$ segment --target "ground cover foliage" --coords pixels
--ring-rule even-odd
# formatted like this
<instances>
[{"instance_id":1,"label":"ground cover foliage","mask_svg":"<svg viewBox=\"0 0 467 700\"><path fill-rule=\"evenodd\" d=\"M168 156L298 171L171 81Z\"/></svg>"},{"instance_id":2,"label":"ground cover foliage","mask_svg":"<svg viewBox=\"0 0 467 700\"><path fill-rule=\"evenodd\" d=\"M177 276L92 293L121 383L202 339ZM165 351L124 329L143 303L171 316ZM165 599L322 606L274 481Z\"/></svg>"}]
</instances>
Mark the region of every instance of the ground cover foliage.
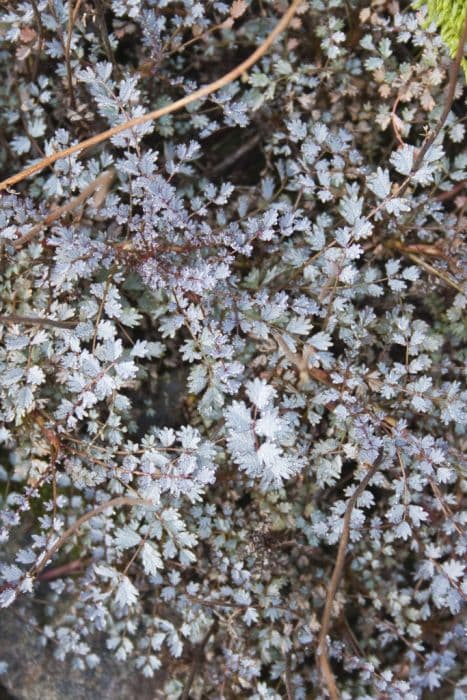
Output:
<instances>
[{"instance_id":1,"label":"ground cover foliage","mask_svg":"<svg viewBox=\"0 0 467 700\"><path fill-rule=\"evenodd\" d=\"M182 109L116 134L90 149L64 157L1 191L0 421L2 554L0 603L18 611L39 587L42 612L27 619L59 658L71 658L78 668L94 669L105 646L133 673L154 677L159 698L465 698L462 663L465 535L463 530L465 394L462 381L465 358L463 231L465 227L465 119L461 54L448 47L423 6L416 9L397 1L305 0L296 3L288 26L248 72ZM282 0L199 2L192 0L28 0L3 3L0 19L0 167L5 179L35 161L188 95L236 67L260 46L288 9ZM160 377L182 372L182 409L159 412ZM6 547L23 525L22 544Z\"/></svg>"}]
</instances>

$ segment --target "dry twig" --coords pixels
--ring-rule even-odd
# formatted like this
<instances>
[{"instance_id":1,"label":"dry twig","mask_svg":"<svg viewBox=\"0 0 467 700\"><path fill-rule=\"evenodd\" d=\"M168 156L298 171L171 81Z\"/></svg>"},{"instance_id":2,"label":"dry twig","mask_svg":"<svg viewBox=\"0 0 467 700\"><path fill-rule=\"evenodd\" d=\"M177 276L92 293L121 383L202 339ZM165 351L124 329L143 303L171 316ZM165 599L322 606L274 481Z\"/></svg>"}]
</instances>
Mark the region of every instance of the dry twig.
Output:
<instances>
[{"instance_id":1,"label":"dry twig","mask_svg":"<svg viewBox=\"0 0 467 700\"><path fill-rule=\"evenodd\" d=\"M134 507L139 506L144 506L149 507L153 505L151 501L139 498L124 496L120 496L105 502L84 514L79 518L66 530L62 534L46 552L41 560L41 563L33 568L31 574L37 577L46 566L51 559L60 549L69 537L76 533L84 523L110 508L114 508L122 506Z\"/></svg>"},{"instance_id":2,"label":"dry twig","mask_svg":"<svg viewBox=\"0 0 467 700\"><path fill-rule=\"evenodd\" d=\"M77 559L59 566L47 569L36 577L42 582L52 581L81 571L93 560L90 559Z\"/></svg>"},{"instance_id":3,"label":"dry twig","mask_svg":"<svg viewBox=\"0 0 467 700\"><path fill-rule=\"evenodd\" d=\"M389 197L373 208L366 218L372 219L388 202L395 197L401 197L411 183L413 176L417 173L421 166L426 153L433 144L440 133L448 117L455 97L457 78L464 54L464 47L467 40L467 12L466 15L463 31L454 60L451 65L447 90L443 111L435 127L426 136L420 148L415 156L411 172L396 190Z\"/></svg>"},{"instance_id":4,"label":"dry twig","mask_svg":"<svg viewBox=\"0 0 467 700\"><path fill-rule=\"evenodd\" d=\"M115 172L112 168L103 172L78 195L62 206L52 210L44 220L35 225L25 234L20 238L12 243L13 247L18 250L31 241L44 228L48 226L65 214L72 211L94 194L94 206L99 207L105 198L115 177Z\"/></svg>"},{"instance_id":5,"label":"dry twig","mask_svg":"<svg viewBox=\"0 0 467 700\"><path fill-rule=\"evenodd\" d=\"M460 38L458 47L455 58L450 67L450 74L447 92L443 111L439 120L436 126L426 137L414 161L412 172L415 173L420 167L427 152L435 141L442 129L448 117L455 97L457 78L464 54L464 49L467 38L467 12L466 12L462 34ZM399 190L398 196L401 195Z\"/></svg>"},{"instance_id":6,"label":"dry twig","mask_svg":"<svg viewBox=\"0 0 467 700\"><path fill-rule=\"evenodd\" d=\"M0 191L25 179L61 159L69 156L82 150L101 143L118 134L145 123L156 120L163 116L177 111L197 100L221 89L238 78L253 66L269 49L276 39L287 27L297 10L302 0L294 0L281 19L262 44L246 60L217 80L166 106L135 118L131 119L93 136L79 143L46 157L22 171L11 176L0 183Z\"/></svg>"},{"instance_id":7,"label":"dry twig","mask_svg":"<svg viewBox=\"0 0 467 700\"><path fill-rule=\"evenodd\" d=\"M321 621L321 627L317 647L318 663L323 679L326 684L331 700L339 700L340 696L329 661L327 636L331 620L332 609L343 571L350 532L351 515L355 505L379 467L380 459L378 459L368 470L365 476L348 501L343 520L343 527L333 572L327 591L324 611Z\"/></svg>"},{"instance_id":8,"label":"dry twig","mask_svg":"<svg viewBox=\"0 0 467 700\"><path fill-rule=\"evenodd\" d=\"M22 324L29 325L48 326L65 329L73 328L77 325L77 321L61 321L39 317L31 317L12 313L8 315L0 314L0 324Z\"/></svg>"},{"instance_id":9,"label":"dry twig","mask_svg":"<svg viewBox=\"0 0 467 700\"><path fill-rule=\"evenodd\" d=\"M64 49L66 70L67 74L67 79L71 105L73 109L76 109L76 103L73 85L73 79L70 56L71 43L73 27L75 23L82 0L77 0L75 7L73 9L72 0L68 0L68 23L66 40Z\"/></svg>"},{"instance_id":10,"label":"dry twig","mask_svg":"<svg viewBox=\"0 0 467 700\"><path fill-rule=\"evenodd\" d=\"M447 201L451 200L459 194L461 194L467 190L467 180L465 178L450 189L450 190L442 192L434 198L438 201Z\"/></svg>"},{"instance_id":11,"label":"dry twig","mask_svg":"<svg viewBox=\"0 0 467 700\"><path fill-rule=\"evenodd\" d=\"M120 496L105 502L87 512L79 518L66 530L58 537L50 548L46 550L39 564L33 566L28 575L39 580L47 580L47 576L42 577L41 573L46 567L52 558L60 549L69 537L76 533L81 527L86 522L109 508L113 508L123 506L135 507L136 506L144 506L149 507L153 505L151 501L140 498L136 498L124 496ZM7 582L0 586L0 593L7 589L10 589L14 587L13 583ZM58 570L62 567L57 567L54 571ZM69 564L63 566L70 568Z\"/></svg>"},{"instance_id":12,"label":"dry twig","mask_svg":"<svg viewBox=\"0 0 467 700\"><path fill-rule=\"evenodd\" d=\"M285 662L284 683L286 691L287 696L287 700L295 700L295 691L291 671L290 657L291 656L287 655Z\"/></svg>"},{"instance_id":13,"label":"dry twig","mask_svg":"<svg viewBox=\"0 0 467 700\"><path fill-rule=\"evenodd\" d=\"M440 251L422 244L406 245L398 241L390 241L387 245L388 248L397 250L410 259L417 265L423 268L430 274L432 274L460 293L464 293L462 286L449 274L443 270L438 269L426 261L417 253L421 253L435 257L444 257Z\"/></svg>"},{"instance_id":14,"label":"dry twig","mask_svg":"<svg viewBox=\"0 0 467 700\"><path fill-rule=\"evenodd\" d=\"M188 700L191 688L197 672L202 662L205 648L210 638L217 628L217 620L215 620L209 628L201 641L195 651L194 657L190 672L185 683L181 697L181 700Z\"/></svg>"}]
</instances>

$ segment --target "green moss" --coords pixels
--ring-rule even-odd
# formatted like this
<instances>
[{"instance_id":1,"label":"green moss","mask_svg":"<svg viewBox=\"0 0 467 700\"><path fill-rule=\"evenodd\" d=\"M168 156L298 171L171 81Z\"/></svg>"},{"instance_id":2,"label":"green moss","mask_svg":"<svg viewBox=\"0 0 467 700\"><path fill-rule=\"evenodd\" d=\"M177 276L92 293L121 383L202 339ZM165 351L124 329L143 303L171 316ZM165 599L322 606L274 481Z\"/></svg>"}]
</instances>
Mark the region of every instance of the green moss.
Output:
<instances>
[{"instance_id":1,"label":"green moss","mask_svg":"<svg viewBox=\"0 0 467 700\"><path fill-rule=\"evenodd\" d=\"M452 57L456 55L463 33L464 22L467 14L467 6L465 0L420 0L416 4L416 8L426 4L429 22L435 23L440 33L441 37L449 49ZM467 79L467 58L463 57L461 64Z\"/></svg>"}]
</instances>

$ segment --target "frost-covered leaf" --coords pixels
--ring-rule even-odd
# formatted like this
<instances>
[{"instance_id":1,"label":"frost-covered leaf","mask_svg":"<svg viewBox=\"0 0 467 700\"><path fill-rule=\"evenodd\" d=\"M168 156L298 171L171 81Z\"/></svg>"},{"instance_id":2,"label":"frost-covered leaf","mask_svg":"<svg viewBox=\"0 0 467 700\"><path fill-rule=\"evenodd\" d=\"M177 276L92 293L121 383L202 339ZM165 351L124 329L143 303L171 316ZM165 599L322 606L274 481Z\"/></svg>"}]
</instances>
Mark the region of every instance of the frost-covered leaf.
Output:
<instances>
[{"instance_id":1,"label":"frost-covered leaf","mask_svg":"<svg viewBox=\"0 0 467 700\"><path fill-rule=\"evenodd\" d=\"M121 575L120 580L115 593L115 601L118 606L122 607L130 607L136 603L138 599L138 591L127 576Z\"/></svg>"},{"instance_id":2,"label":"frost-covered leaf","mask_svg":"<svg viewBox=\"0 0 467 700\"><path fill-rule=\"evenodd\" d=\"M391 182L388 170L378 167L376 173L367 179L367 184L369 188L377 197L381 199L385 199L390 194L391 188Z\"/></svg>"},{"instance_id":3,"label":"frost-covered leaf","mask_svg":"<svg viewBox=\"0 0 467 700\"><path fill-rule=\"evenodd\" d=\"M139 544L141 540L141 536L130 526L125 526L125 527L117 529L115 533L115 545L123 549L131 548Z\"/></svg>"},{"instance_id":4,"label":"frost-covered leaf","mask_svg":"<svg viewBox=\"0 0 467 700\"><path fill-rule=\"evenodd\" d=\"M141 554L144 569L147 574L153 575L157 574L158 570L162 569L164 565L158 549L154 543L150 542L145 542L142 549Z\"/></svg>"}]
</instances>

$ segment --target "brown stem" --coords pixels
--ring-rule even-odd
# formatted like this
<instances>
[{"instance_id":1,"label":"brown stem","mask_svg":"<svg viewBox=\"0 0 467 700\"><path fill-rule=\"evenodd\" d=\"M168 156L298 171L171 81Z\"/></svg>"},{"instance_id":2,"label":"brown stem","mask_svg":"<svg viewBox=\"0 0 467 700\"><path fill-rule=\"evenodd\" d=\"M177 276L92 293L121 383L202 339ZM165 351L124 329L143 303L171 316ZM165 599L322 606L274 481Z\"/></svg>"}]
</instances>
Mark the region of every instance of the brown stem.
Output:
<instances>
[{"instance_id":1,"label":"brown stem","mask_svg":"<svg viewBox=\"0 0 467 700\"><path fill-rule=\"evenodd\" d=\"M427 134L414 160L411 172L400 185L396 192L372 209L367 218L371 219L391 200L395 197L401 197L411 183L412 178L417 172L421 166L425 155L440 133L449 115L454 100L458 73L464 54L464 47L467 40L467 12L466 15L462 35L460 39L455 58L450 67L450 74L444 107L442 114L433 130Z\"/></svg>"},{"instance_id":2,"label":"brown stem","mask_svg":"<svg viewBox=\"0 0 467 700\"><path fill-rule=\"evenodd\" d=\"M84 523L108 509L123 506L133 507L140 506L149 506L153 505L151 501L144 499L125 496L120 496L105 502L87 512L79 518L66 530L62 534L45 553L40 564L32 569L32 575L37 577L47 565L51 559L60 549L69 537L76 533Z\"/></svg>"},{"instance_id":3,"label":"brown stem","mask_svg":"<svg viewBox=\"0 0 467 700\"><path fill-rule=\"evenodd\" d=\"M295 700L295 691L291 671L290 658L288 654L285 661L284 683L286 691L287 700Z\"/></svg>"},{"instance_id":4,"label":"brown stem","mask_svg":"<svg viewBox=\"0 0 467 700\"><path fill-rule=\"evenodd\" d=\"M398 248L403 255L405 255L420 267L426 270L430 274L434 275L461 294L465 293L462 286L448 274L442 270L439 270L418 255L406 251L402 248Z\"/></svg>"},{"instance_id":5,"label":"brown stem","mask_svg":"<svg viewBox=\"0 0 467 700\"><path fill-rule=\"evenodd\" d=\"M324 612L321 621L321 626L317 648L318 662L321 674L328 690L331 700L339 700L340 696L330 664L328 652L328 645L327 636L331 621L332 609L341 578L343 572L350 533L350 525L353 508L377 470L381 461L379 458L368 470L365 476L348 501L343 520L343 526L336 559L330 583L327 590Z\"/></svg>"},{"instance_id":6,"label":"brown stem","mask_svg":"<svg viewBox=\"0 0 467 700\"><path fill-rule=\"evenodd\" d=\"M402 184L397 193L399 198L407 188L413 175L418 171L422 164L425 155L436 139L441 131L449 115L455 96L457 78L459 70L464 54L464 47L467 40L467 12L462 33L454 60L451 65L448 87L443 111L435 127L426 137L414 160L411 174Z\"/></svg>"},{"instance_id":7,"label":"brown stem","mask_svg":"<svg viewBox=\"0 0 467 700\"><path fill-rule=\"evenodd\" d=\"M84 149L101 143L120 133L128 130L133 127L158 119L163 116L177 111L191 103L220 89L238 78L249 69L265 54L276 39L285 29L292 19L302 0L294 0L286 12L262 44L243 62L220 78L184 97L168 105L115 126L83 141L44 158L20 172L0 182L0 191L23 180L36 173L60 159L67 157Z\"/></svg>"},{"instance_id":8,"label":"brown stem","mask_svg":"<svg viewBox=\"0 0 467 700\"><path fill-rule=\"evenodd\" d=\"M77 325L78 321L59 321L51 319L38 317L31 317L22 315L12 314L6 315L0 314L0 324L20 324L44 326L49 326L59 328L68 329L73 328Z\"/></svg>"},{"instance_id":9,"label":"brown stem","mask_svg":"<svg viewBox=\"0 0 467 700\"><path fill-rule=\"evenodd\" d=\"M62 565L48 569L39 574L37 578L42 582L55 580L55 579L64 577L81 570L88 565L91 560L77 559Z\"/></svg>"},{"instance_id":10,"label":"brown stem","mask_svg":"<svg viewBox=\"0 0 467 700\"><path fill-rule=\"evenodd\" d=\"M44 220L34 226L25 234L20 238L12 243L13 247L18 250L28 243L44 228L48 226L65 214L73 210L87 199L91 194L95 193L95 198L100 197L95 203L98 207L107 193L115 176L115 171L111 169L102 173L92 182L78 195L62 206L54 209L48 214Z\"/></svg>"},{"instance_id":11,"label":"brown stem","mask_svg":"<svg viewBox=\"0 0 467 700\"><path fill-rule=\"evenodd\" d=\"M107 58L112 65L116 76L120 78L121 73L118 65L115 59L110 42L105 19L105 9L102 0L95 0L96 21L98 25L104 47L104 50Z\"/></svg>"},{"instance_id":12,"label":"brown stem","mask_svg":"<svg viewBox=\"0 0 467 700\"><path fill-rule=\"evenodd\" d=\"M73 79L70 56L71 43L73 27L81 4L82 0L77 0L75 7L73 8L72 0L68 0L68 20L67 33L65 45L65 60L67 76L68 88L70 96L70 102L73 109L76 109L76 103L73 84Z\"/></svg>"},{"instance_id":13,"label":"brown stem","mask_svg":"<svg viewBox=\"0 0 467 700\"><path fill-rule=\"evenodd\" d=\"M242 158L260 142L261 138L261 133L256 133L246 141L233 152L228 154L226 158L217 164L209 170L209 177L214 178L224 173L232 167L236 162Z\"/></svg>"},{"instance_id":14,"label":"brown stem","mask_svg":"<svg viewBox=\"0 0 467 700\"><path fill-rule=\"evenodd\" d=\"M458 73L464 54L464 49L467 38L467 10L463 29L459 42L455 58L450 69L450 75L447 93L444 108L441 116L436 126L427 136L415 159L413 167L413 172L417 171L421 165L424 157L427 152L436 139L444 125L449 115L450 110L455 97L457 78Z\"/></svg>"},{"instance_id":15,"label":"brown stem","mask_svg":"<svg viewBox=\"0 0 467 700\"><path fill-rule=\"evenodd\" d=\"M32 73L32 80L35 81L37 76L40 61L44 40L44 34L43 25L41 20L41 16L39 10L37 6L36 0L31 0L31 4L33 12L38 29L38 42L36 56L35 54L34 67Z\"/></svg>"},{"instance_id":16,"label":"brown stem","mask_svg":"<svg viewBox=\"0 0 467 700\"><path fill-rule=\"evenodd\" d=\"M183 689L182 695L180 700L188 700L191 688L197 672L202 663L202 659L204 654L204 650L210 638L217 628L217 620L215 620L210 627L196 649L190 672Z\"/></svg>"},{"instance_id":17,"label":"brown stem","mask_svg":"<svg viewBox=\"0 0 467 700\"><path fill-rule=\"evenodd\" d=\"M447 191L443 192L436 196L436 201L448 201L455 197L458 193L462 193L466 189L467 185L467 180L465 179L455 185L454 187Z\"/></svg>"}]
</instances>

